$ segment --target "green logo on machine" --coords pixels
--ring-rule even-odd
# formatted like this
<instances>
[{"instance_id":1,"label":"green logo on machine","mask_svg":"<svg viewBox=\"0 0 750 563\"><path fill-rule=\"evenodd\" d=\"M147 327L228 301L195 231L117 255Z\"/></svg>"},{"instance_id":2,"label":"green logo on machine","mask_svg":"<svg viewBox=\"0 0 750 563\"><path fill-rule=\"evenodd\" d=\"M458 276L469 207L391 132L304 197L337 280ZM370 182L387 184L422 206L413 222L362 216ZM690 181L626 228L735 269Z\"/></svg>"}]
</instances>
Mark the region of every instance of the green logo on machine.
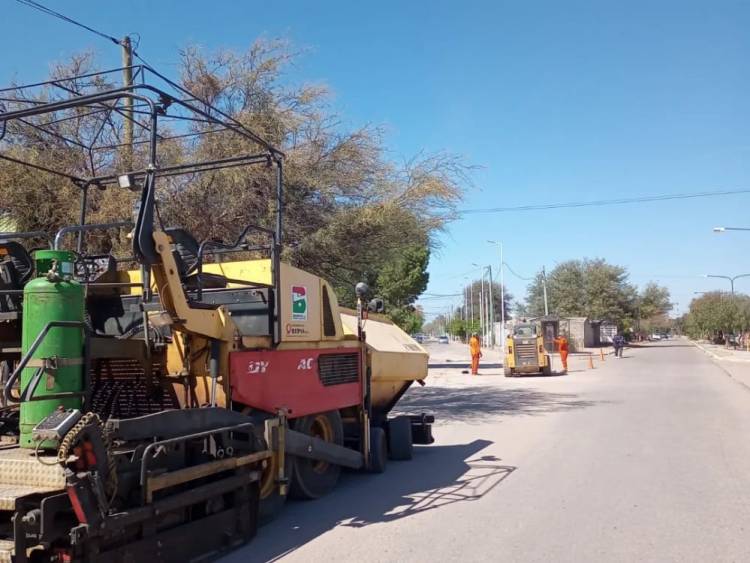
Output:
<instances>
[{"instance_id":1,"label":"green logo on machine","mask_svg":"<svg viewBox=\"0 0 750 563\"><path fill-rule=\"evenodd\" d=\"M306 287L302 286L292 286L292 320L299 321L306 321L308 308L307 295Z\"/></svg>"}]
</instances>

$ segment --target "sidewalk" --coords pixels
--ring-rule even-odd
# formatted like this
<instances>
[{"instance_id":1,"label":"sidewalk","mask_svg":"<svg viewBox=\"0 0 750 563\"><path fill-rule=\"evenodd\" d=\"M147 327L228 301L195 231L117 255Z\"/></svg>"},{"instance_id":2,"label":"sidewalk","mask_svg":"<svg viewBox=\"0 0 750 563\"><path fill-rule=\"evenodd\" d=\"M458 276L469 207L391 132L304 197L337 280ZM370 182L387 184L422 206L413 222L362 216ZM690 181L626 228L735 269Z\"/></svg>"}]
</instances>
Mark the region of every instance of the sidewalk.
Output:
<instances>
[{"instance_id":1,"label":"sidewalk","mask_svg":"<svg viewBox=\"0 0 750 563\"><path fill-rule=\"evenodd\" d=\"M734 362L750 362L750 352L740 349L725 348L725 346L712 344L706 341L691 341L694 345L716 360L720 360Z\"/></svg>"},{"instance_id":2,"label":"sidewalk","mask_svg":"<svg viewBox=\"0 0 750 563\"><path fill-rule=\"evenodd\" d=\"M715 363L725 371L730 377L746 387L750 389L750 353L743 350L738 350L728 349L724 346L711 344L707 342L701 342L690 340L687 341L700 349L715 361Z\"/></svg>"}]
</instances>

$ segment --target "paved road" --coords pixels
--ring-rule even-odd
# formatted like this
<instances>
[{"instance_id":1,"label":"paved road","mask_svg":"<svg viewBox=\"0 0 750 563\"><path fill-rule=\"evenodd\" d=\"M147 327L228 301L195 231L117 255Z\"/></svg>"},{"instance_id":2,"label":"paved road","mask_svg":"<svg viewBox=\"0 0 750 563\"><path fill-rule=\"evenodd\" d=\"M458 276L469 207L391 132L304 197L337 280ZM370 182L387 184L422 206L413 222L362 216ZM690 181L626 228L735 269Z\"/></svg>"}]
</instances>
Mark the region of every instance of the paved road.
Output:
<instances>
[{"instance_id":1,"label":"paved road","mask_svg":"<svg viewBox=\"0 0 750 563\"><path fill-rule=\"evenodd\" d=\"M395 561L748 561L750 553L750 388L731 378L705 354L685 342L671 341L626 351L626 358L596 361L596 369L588 370L582 359L566 377L505 378L501 376L465 377L458 369L435 372L427 387L416 389L405 397L403 408L433 410L443 423L436 428L437 444L418 448L413 462L392 462L384 475L346 474L339 488L330 496L314 502L290 502L279 519L261 529L255 541L224 559L225 563L276 560L306 562L340 560Z\"/></svg>"}]
</instances>

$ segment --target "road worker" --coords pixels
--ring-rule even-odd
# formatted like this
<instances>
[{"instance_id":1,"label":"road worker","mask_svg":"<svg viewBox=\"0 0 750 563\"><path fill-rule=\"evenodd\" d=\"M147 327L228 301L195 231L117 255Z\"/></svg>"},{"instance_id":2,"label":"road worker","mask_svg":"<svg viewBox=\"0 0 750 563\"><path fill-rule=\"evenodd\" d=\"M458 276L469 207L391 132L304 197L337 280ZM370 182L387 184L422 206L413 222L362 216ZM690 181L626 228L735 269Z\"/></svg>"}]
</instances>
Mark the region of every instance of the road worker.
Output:
<instances>
[{"instance_id":1,"label":"road worker","mask_svg":"<svg viewBox=\"0 0 750 563\"><path fill-rule=\"evenodd\" d=\"M481 350L481 346L479 338L477 333L473 333L469 341L470 352L471 356L471 375L478 375L479 361L482 356Z\"/></svg>"},{"instance_id":2,"label":"road worker","mask_svg":"<svg viewBox=\"0 0 750 563\"><path fill-rule=\"evenodd\" d=\"M554 342L559 351L560 356L564 374L568 369L567 360L569 351L568 340L564 335L560 334L557 338L554 339Z\"/></svg>"},{"instance_id":3,"label":"road worker","mask_svg":"<svg viewBox=\"0 0 750 563\"><path fill-rule=\"evenodd\" d=\"M618 332L613 338L614 354L616 358L622 358L622 354L625 344L625 339L622 334Z\"/></svg>"}]
</instances>

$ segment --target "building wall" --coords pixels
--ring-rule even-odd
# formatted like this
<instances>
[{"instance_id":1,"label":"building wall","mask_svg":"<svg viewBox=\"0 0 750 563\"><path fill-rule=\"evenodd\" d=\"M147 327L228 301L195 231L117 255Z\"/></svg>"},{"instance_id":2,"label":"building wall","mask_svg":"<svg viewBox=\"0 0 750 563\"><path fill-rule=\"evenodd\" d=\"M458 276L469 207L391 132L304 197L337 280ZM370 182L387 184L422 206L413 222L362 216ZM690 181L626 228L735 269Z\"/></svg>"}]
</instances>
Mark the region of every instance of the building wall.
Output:
<instances>
[{"instance_id":1,"label":"building wall","mask_svg":"<svg viewBox=\"0 0 750 563\"><path fill-rule=\"evenodd\" d=\"M568 338L571 351L578 351L585 347L586 329L586 318L582 317L572 317L568 319L568 332L569 330Z\"/></svg>"},{"instance_id":2,"label":"building wall","mask_svg":"<svg viewBox=\"0 0 750 563\"><path fill-rule=\"evenodd\" d=\"M600 326L600 341L603 343L612 344L613 338L617 332L617 325L610 323L602 323Z\"/></svg>"}]
</instances>

